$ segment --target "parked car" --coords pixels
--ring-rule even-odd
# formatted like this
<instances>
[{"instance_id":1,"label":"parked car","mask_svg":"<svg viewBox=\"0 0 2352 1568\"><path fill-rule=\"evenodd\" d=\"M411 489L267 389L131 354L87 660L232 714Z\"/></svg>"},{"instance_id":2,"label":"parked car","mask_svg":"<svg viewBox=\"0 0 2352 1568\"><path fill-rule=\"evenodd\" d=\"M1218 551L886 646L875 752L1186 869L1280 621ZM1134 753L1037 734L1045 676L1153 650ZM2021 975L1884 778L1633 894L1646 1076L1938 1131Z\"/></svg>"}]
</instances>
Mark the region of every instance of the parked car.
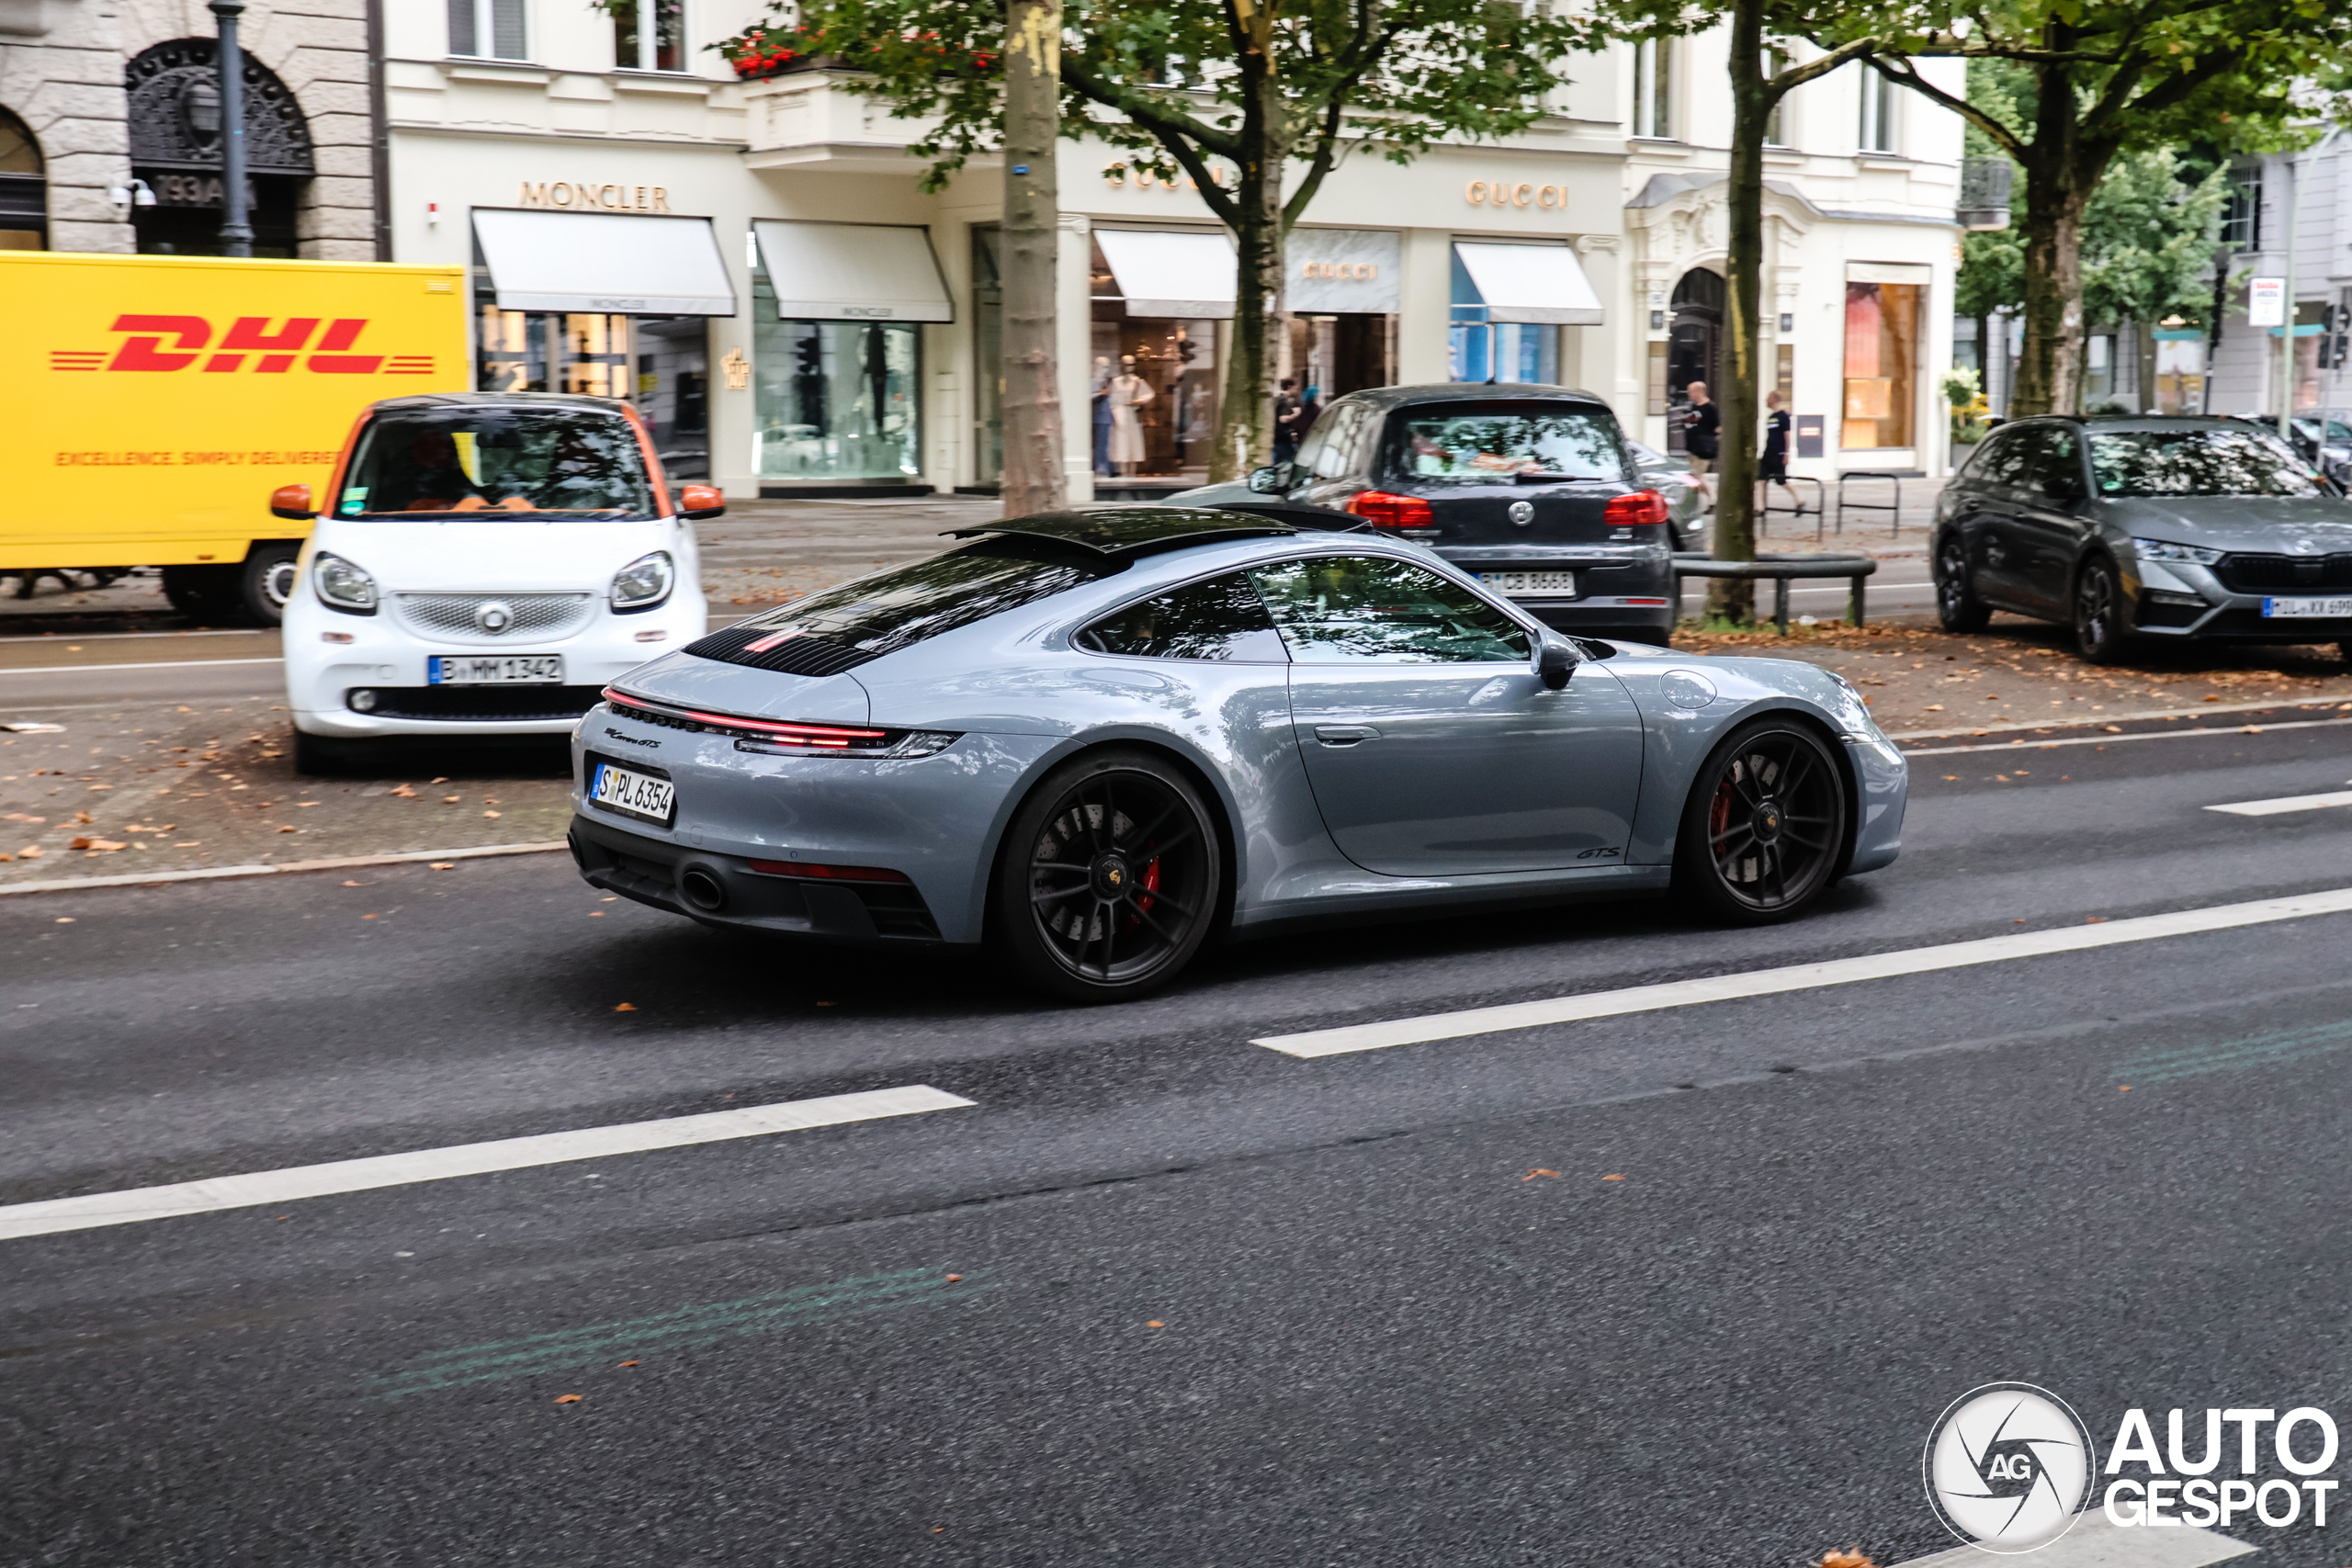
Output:
<instances>
[{"instance_id":1,"label":"parked car","mask_svg":"<svg viewBox=\"0 0 2352 1568\"><path fill-rule=\"evenodd\" d=\"M1677 543L1667 498L1648 483L1609 405L1589 393L1551 386L1446 384L1359 390L1331 401L1302 444L1296 462L1258 469L1243 483L1203 487L1170 498L1175 504L1213 507L1250 497L1277 497L1352 513L1379 534L1425 546L1554 627L1585 636L1664 646L1677 617L1670 555Z\"/></svg>"},{"instance_id":2,"label":"parked car","mask_svg":"<svg viewBox=\"0 0 2352 1568\"><path fill-rule=\"evenodd\" d=\"M2124 657L2137 638L2302 643L2352 639L2352 503L2267 429L2228 418L2047 418L2010 421L1990 434L1939 496L1930 557L1940 619L1949 631L1980 630L1995 608L2071 624L2084 658L2104 663Z\"/></svg>"},{"instance_id":3,"label":"parked car","mask_svg":"<svg viewBox=\"0 0 2352 1568\"><path fill-rule=\"evenodd\" d=\"M1841 678L1799 660L1678 656L1563 637L1469 572L1408 543L1210 511L1162 508L1080 510L983 525L948 552L822 592L713 634L618 679L576 731L572 852L590 884L709 925L906 946L994 942L1017 973L1066 998L1124 1000L1170 981L1210 940L1272 935L1314 922L1679 891L1702 911L1734 923L1781 919L1809 908L1838 877L1888 864L1899 850L1907 763Z\"/></svg>"},{"instance_id":4,"label":"parked car","mask_svg":"<svg viewBox=\"0 0 2352 1568\"><path fill-rule=\"evenodd\" d=\"M1642 484L1659 492L1666 500L1675 550L1704 553L1710 547L1706 532L1713 503L1694 475L1690 472L1687 460L1676 458L1627 436L1624 443L1634 460Z\"/></svg>"},{"instance_id":5,"label":"parked car","mask_svg":"<svg viewBox=\"0 0 2352 1568\"><path fill-rule=\"evenodd\" d=\"M2340 411L2306 411L2294 415L2288 423L2291 443L2298 456L2342 486L2352 481L2352 414ZM2276 419L2255 414L2233 416L2244 422L2273 430L2277 428Z\"/></svg>"},{"instance_id":6,"label":"parked car","mask_svg":"<svg viewBox=\"0 0 2352 1568\"><path fill-rule=\"evenodd\" d=\"M300 558L300 587L286 603L283 647L299 771L330 770L368 739L397 736L565 733L598 699L605 683L664 649L702 637L707 626L693 521L723 512L723 495L708 485L668 485L643 421L624 402L579 396L482 393L407 397L371 404L342 454L323 507L300 484L275 491L271 508L280 517L317 521Z\"/></svg>"}]
</instances>

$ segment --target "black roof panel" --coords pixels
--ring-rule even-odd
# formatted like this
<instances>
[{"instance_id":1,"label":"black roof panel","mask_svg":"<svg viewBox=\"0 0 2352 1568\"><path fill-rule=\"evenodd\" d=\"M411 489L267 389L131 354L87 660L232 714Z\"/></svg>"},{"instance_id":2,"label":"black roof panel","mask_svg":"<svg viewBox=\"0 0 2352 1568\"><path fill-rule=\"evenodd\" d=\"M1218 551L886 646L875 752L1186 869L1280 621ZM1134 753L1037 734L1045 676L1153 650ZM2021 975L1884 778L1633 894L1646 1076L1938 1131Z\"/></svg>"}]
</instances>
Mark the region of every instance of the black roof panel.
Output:
<instances>
[{"instance_id":1,"label":"black roof panel","mask_svg":"<svg viewBox=\"0 0 2352 1568\"><path fill-rule=\"evenodd\" d=\"M1205 508L1143 507L1048 513L946 532L943 536L1009 536L1046 540L1108 557L1143 554L1216 538L1283 536L1300 532L1294 525Z\"/></svg>"}]
</instances>

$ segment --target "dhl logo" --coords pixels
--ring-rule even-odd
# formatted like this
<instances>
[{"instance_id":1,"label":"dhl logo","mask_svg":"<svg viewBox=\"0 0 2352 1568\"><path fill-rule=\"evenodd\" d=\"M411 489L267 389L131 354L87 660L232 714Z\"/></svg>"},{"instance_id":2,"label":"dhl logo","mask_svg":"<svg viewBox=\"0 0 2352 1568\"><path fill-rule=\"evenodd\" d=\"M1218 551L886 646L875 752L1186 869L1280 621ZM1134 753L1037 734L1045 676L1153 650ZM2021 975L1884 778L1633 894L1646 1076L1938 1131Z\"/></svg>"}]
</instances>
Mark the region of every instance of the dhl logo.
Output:
<instances>
[{"instance_id":1,"label":"dhl logo","mask_svg":"<svg viewBox=\"0 0 2352 1568\"><path fill-rule=\"evenodd\" d=\"M368 319L288 318L273 332L273 318L238 317L215 347L211 322L198 316L127 314L118 316L110 331L129 334L109 357L107 350L51 350L51 369L60 371L176 372L203 362L200 373L235 373L251 358L254 374L288 373L300 358L310 372L322 374L431 375L435 367L433 355L351 354L369 322Z\"/></svg>"}]
</instances>

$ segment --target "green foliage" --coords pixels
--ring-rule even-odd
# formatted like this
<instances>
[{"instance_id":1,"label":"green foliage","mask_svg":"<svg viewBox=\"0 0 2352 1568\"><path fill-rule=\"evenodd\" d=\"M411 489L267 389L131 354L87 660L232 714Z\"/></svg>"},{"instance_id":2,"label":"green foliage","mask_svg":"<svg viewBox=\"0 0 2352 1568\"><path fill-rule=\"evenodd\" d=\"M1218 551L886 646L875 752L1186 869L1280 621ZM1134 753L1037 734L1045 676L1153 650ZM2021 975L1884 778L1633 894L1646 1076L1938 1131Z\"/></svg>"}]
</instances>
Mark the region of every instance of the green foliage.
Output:
<instances>
[{"instance_id":1,"label":"green foliage","mask_svg":"<svg viewBox=\"0 0 2352 1568\"><path fill-rule=\"evenodd\" d=\"M1250 0L1069 0L1061 45L1067 125L1136 155L1136 164L1173 179L1181 171L1201 181L1204 198L1227 220L1233 165L1261 160L1261 141L1286 154L1295 147L1308 167L1293 171L1290 221L1351 142L1404 164L1440 140L1504 138L1533 123L1554 82L1546 63L1589 39L1587 28L1536 9L1480 0L1275 0L1270 13ZM1004 6L948 0L812 0L798 12L818 52L853 59L866 77L854 86L888 101L894 115L930 121L911 151L930 163L929 189L998 142L1001 78L982 62L1003 48ZM1263 31L1272 93L1251 103L1239 58Z\"/></svg>"}]
</instances>

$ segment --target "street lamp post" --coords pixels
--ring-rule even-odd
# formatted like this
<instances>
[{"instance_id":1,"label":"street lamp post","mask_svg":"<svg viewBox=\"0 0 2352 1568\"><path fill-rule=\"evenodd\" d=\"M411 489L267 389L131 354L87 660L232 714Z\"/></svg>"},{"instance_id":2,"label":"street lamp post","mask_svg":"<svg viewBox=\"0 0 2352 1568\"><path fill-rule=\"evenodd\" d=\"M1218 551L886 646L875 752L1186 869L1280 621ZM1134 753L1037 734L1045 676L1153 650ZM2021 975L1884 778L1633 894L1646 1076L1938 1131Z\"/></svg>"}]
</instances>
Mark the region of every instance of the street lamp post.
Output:
<instances>
[{"instance_id":1,"label":"street lamp post","mask_svg":"<svg viewBox=\"0 0 2352 1568\"><path fill-rule=\"evenodd\" d=\"M243 57L238 33L238 21L245 8L245 0L209 0L209 8L217 19L218 43L217 64L222 131L224 214L220 231L224 254L233 257L251 257L253 235L247 207L247 152L243 100Z\"/></svg>"}]
</instances>

